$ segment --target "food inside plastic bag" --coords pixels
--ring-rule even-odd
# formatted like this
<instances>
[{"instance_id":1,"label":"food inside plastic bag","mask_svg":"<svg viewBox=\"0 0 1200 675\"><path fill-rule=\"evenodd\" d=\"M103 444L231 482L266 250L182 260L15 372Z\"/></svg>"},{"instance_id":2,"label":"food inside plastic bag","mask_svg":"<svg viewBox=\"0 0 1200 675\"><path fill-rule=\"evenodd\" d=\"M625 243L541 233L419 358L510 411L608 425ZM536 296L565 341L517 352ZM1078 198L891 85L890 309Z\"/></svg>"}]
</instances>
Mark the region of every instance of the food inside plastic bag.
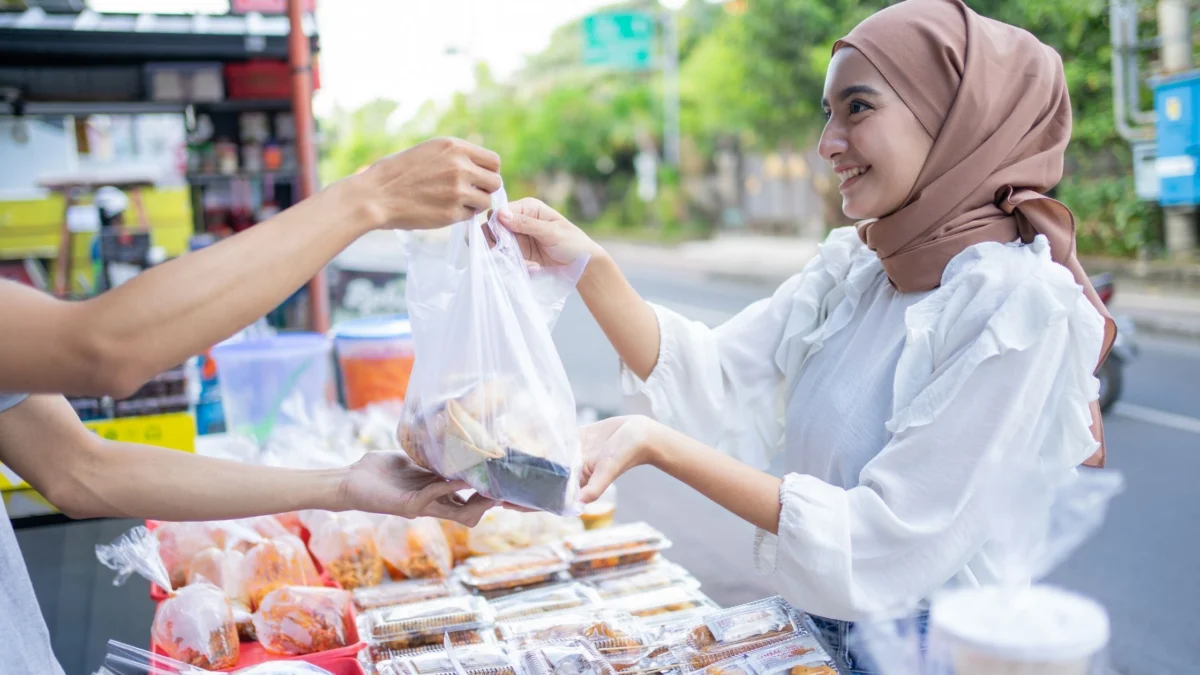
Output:
<instances>
[{"instance_id":1,"label":"food inside plastic bag","mask_svg":"<svg viewBox=\"0 0 1200 675\"><path fill-rule=\"evenodd\" d=\"M444 636L449 635L452 644L474 644L484 641L482 630L490 627L494 620L493 614L486 601L477 597L459 596L370 611L361 618L369 642L376 654L400 653L419 648L442 645Z\"/></svg>"},{"instance_id":2,"label":"food inside plastic bag","mask_svg":"<svg viewBox=\"0 0 1200 675\"><path fill-rule=\"evenodd\" d=\"M220 669L234 666L240 654L240 645L231 605L222 590L203 579L177 590L172 586L169 573L159 553L159 540L144 527L136 527L111 544L96 547L97 558L106 566L118 572L115 583L122 583L134 572L168 590L170 596L158 605L151 628L152 640L168 657L195 666L208 669Z\"/></svg>"},{"instance_id":3,"label":"food inside plastic bag","mask_svg":"<svg viewBox=\"0 0 1200 675\"><path fill-rule=\"evenodd\" d=\"M201 675L206 672L188 664L168 657L112 640L109 640L103 665L96 675ZM310 663L298 660L272 661L230 671L234 675L333 675L330 671Z\"/></svg>"},{"instance_id":4,"label":"food inside plastic bag","mask_svg":"<svg viewBox=\"0 0 1200 675\"><path fill-rule=\"evenodd\" d=\"M610 571L589 575L582 582L595 589L605 600L667 588L678 588L696 589L700 588L700 582L683 568L660 558L657 562L614 568Z\"/></svg>"},{"instance_id":5,"label":"food inside plastic bag","mask_svg":"<svg viewBox=\"0 0 1200 675\"><path fill-rule=\"evenodd\" d=\"M460 523L448 520L438 520L452 551L454 565L460 564L471 556L469 541L471 529Z\"/></svg>"},{"instance_id":6,"label":"food inside plastic bag","mask_svg":"<svg viewBox=\"0 0 1200 675\"><path fill-rule=\"evenodd\" d=\"M526 675L615 675L616 671L602 656L593 645L585 640L567 640L563 642L533 647L519 652L517 656Z\"/></svg>"},{"instance_id":7,"label":"food inside plastic bag","mask_svg":"<svg viewBox=\"0 0 1200 675\"><path fill-rule=\"evenodd\" d=\"M191 584L208 581L219 587L225 594L232 608L240 640L251 641L255 639L254 627L251 618L251 605L240 576L244 554L235 548L226 549L208 548L197 554L190 563L187 584Z\"/></svg>"},{"instance_id":8,"label":"food inside plastic bag","mask_svg":"<svg viewBox=\"0 0 1200 675\"><path fill-rule=\"evenodd\" d=\"M571 558L571 573L584 574L654 560L661 551L670 548L671 542L658 530L645 523L634 523L590 531L565 538L563 544Z\"/></svg>"},{"instance_id":9,"label":"food inside plastic bag","mask_svg":"<svg viewBox=\"0 0 1200 675\"><path fill-rule=\"evenodd\" d=\"M459 577L463 584L482 592L529 587L554 581L561 577L568 567L561 555L552 547L537 547L514 552L472 558L459 568Z\"/></svg>"},{"instance_id":10,"label":"food inside plastic bag","mask_svg":"<svg viewBox=\"0 0 1200 675\"><path fill-rule=\"evenodd\" d=\"M463 479L486 497L559 514L577 511L578 475L581 465L574 400L562 363L551 338L552 325L582 272L586 258L570 266L528 269L515 237L494 219L484 223L482 217L451 226L449 238L408 236L407 300L418 355L409 384L400 434L401 445L415 462L448 478ZM506 205L503 188L492 197L495 209Z\"/></svg>"},{"instance_id":11,"label":"food inside plastic bag","mask_svg":"<svg viewBox=\"0 0 1200 675\"><path fill-rule=\"evenodd\" d=\"M271 654L293 656L305 655L344 647L351 644L352 626L351 593L339 589L284 586L268 594L254 615L254 623L260 644Z\"/></svg>"},{"instance_id":12,"label":"food inside plastic bag","mask_svg":"<svg viewBox=\"0 0 1200 675\"><path fill-rule=\"evenodd\" d=\"M282 586L315 586L320 584L320 577L305 546L298 538L290 537L262 540L244 554L241 566L241 577L245 593L253 609L257 609L267 594Z\"/></svg>"},{"instance_id":13,"label":"food inside plastic bag","mask_svg":"<svg viewBox=\"0 0 1200 675\"><path fill-rule=\"evenodd\" d=\"M811 634L749 652L745 657L746 662L756 675L838 675L831 658L822 645Z\"/></svg>"},{"instance_id":14,"label":"food inside plastic bag","mask_svg":"<svg viewBox=\"0 0 1200 675\"><path fill-rule=\"evenodd\" d=\"M376 532L380 553L389 570L395 570L394 578L422 579L427 578L448 578L454 563L452 550L441 526L434 518L407 519L393 516L385 519Z\"/></svg>"},{"instance_id":15,"label":"food inside plastic bag","mask_svg":"<svg viewBox=\"0 0 1200 675\"><path fill-rule=\"evenodd\" d=\"M577 583L566 583L523 592L508 596L489 603L495 612L497 621L505 621L587 607L599 607L603 602L596 590Z\"/></svg>"},{"instance_id":16,"label":"food inside plastic bag","mask_svg":"<svg viewBox=\"0 0 1200 675\"><path fill-rule=\"evenodd\" d=\"M506 509L495 509L485 514L477 526L469 530L467 537L467 547L472 555L488 555L544 545L557 544L566 537L583 532L584 528L580 518L572 516L559 516L547 513L527 513Z\"/></svg>"},{"instance_id":17,"label":"food inside plastic bag","mask_svg":"<svg viewBox=\"0 0 1200 675\"><path fill-rule=\"evenodd\" d=\"M439 579L416 579L385 584L380 586L355 589L353 593L356 607L361 611L400 605L410 604L462 594L461 586L454 581Z\"/></svg>"},{"instance_id":18,"label":"food inside plastic bag","mask_svg":"<svg viewBox=\"0 0 1200 675\"><path fill-rule=\"evenodd\" d=\"M161 558L170 576L170 584L162 587L180 588L187 583L188 567L191 561L200 551L212 547L223 549L226 543L226 528L216 522L161 522L155 524L154 535L158 541Z\"/></svg>"},{"instance_id":19,"label":"food inside plastic bag","mask_svg":"<svg viewBox=\"0 0 1200 675\"><path fill-rule=\"evenodd\" d=\"M626 613L613 610L596 610L589 608L498 623L496 630L498 636L512 648L528 648L544 643L578 638L589 642L607 659L615 664L629 665L646 655L652 643L637 619Z\"/></svg>"},{"instance_id":20,"label":"food inside plastic bag","mask_svg":"<svg viewBox=\"0 0 1200 675\"><path fill-rule=\"evenodd\" d=\"M312 532L308 547L336 583L347 590L378 585L382 581L384 573L384 562L376 545L374 524L363 514L349 512L341 514L332 514Z\"/></svg>"}]
</instances>

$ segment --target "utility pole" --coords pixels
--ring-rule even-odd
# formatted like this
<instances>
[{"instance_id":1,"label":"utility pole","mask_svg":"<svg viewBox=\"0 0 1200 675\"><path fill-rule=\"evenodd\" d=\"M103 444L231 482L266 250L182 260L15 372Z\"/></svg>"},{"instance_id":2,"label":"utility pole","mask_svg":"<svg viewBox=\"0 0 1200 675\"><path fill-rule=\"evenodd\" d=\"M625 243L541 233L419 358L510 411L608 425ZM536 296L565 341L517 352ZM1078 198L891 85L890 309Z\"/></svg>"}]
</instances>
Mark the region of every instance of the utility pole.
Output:
<instances>
[{"instance_id":1,"label":"utility pole","mask_svg":"<svg viewBox=\"0 0 1200 675\"><path fill-rule=\"evenodd\" d=\"M1192 68L1191 22L1189 0L1159 0L1157 7L1158 34L1161 42L1160 50L1162 74L1169 75L1186 71ZM1189 256L1195 253L1197 245L1195 210L1190 207L1166 207L1164 211L1164 230L1167 253L1174 256Z\"/></svg>"}]
</instances>

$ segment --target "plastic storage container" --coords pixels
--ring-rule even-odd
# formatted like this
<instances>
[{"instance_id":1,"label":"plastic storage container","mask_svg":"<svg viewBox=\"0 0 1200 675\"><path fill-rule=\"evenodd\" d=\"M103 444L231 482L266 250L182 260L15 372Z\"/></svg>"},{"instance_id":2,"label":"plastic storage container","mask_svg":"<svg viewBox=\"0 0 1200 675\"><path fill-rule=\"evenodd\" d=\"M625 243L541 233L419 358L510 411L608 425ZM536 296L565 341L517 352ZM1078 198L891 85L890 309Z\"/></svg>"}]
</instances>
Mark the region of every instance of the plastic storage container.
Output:
<instances>
[{"instance_id":1,"label":"plastic storage container","mask_svg":"<svg viewBox=\"0 0 1200 675\"><path fill-rule=\"evenodd\" d=\"M348 409L360 409L372 403L404 400L415 357L411 326L406 316L396 315L352 320L334 327L334 342L341 378L343 399Z\"/></svg>"},{"instance_id":2,"label":"plastic storage container","mask_svg":"<svg viewBox=\"0 0 1200 675\"><path fill-rule=\"evenodd\" d=\"M293 396L299 396L306 408L327 405L330 380L330 343L323 335L309 333L294 333L218 345L212 349L212 356L217 365L226 429L230 433L252 436L260 443L265 442L272 429L279 425L300 423L285 412L283 403Z\"/></svg>"}]
</instances>

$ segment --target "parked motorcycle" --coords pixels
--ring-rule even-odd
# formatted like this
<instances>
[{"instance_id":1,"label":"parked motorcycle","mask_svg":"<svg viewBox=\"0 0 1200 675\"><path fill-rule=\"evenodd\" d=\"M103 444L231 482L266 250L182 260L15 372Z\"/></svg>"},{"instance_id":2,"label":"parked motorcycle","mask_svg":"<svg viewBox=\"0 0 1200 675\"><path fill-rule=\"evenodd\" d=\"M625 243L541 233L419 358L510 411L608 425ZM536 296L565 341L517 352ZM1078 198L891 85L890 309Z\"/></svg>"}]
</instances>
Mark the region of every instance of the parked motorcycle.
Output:
<instances>
[{"instance_id":1,"label":"parked motorcycle","mask_svg":"<svg viewBox=\"0 0 1200 675\"><path fill-rule=\"evenodd\" d=\"M1130 318L1122 315L1114 315L1118 330L1116 339L1109 355L1097 374L1100 384L1099 400L1102 412L1107 412L1120 397L1123 386L1123 374L1125 367L1137 357L1139 351L1135 338L1135 328ZM1115 284L1112 275L1105 273L1092 278L1092 282L1099 296L1106 306L1110 303L1115 291Z\"/></svg>"}]
</instances>

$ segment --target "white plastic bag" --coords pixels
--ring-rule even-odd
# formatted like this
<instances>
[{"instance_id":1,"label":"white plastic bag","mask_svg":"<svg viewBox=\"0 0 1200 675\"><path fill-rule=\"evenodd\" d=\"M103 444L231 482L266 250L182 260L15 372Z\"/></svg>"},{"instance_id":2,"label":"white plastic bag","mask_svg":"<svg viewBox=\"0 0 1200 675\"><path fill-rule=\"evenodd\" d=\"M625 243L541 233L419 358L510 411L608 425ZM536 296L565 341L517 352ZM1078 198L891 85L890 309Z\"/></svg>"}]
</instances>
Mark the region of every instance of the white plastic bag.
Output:
<instances>
[{"instance_id":1,"label":"white plastic bag","mask_svg":"<svg viewBox=\"0 0 1200 675\"><path fill-rule=\"evenodd\" d=\"M529 269L515 237L494 219L480 217L451 226L448 237L411 236L406 239L408 256L407 299L418 357L410 380L400 435L402 446L417 463L448 478L462 479L485 496L523 506L560 514L579 512L577 495L580 464L575 405L564 367L551 338L552 327L587 262L586 257L568 266ZM506 206L503 188L492 197L494 210Z\"/></svg>"}]
</instances>

